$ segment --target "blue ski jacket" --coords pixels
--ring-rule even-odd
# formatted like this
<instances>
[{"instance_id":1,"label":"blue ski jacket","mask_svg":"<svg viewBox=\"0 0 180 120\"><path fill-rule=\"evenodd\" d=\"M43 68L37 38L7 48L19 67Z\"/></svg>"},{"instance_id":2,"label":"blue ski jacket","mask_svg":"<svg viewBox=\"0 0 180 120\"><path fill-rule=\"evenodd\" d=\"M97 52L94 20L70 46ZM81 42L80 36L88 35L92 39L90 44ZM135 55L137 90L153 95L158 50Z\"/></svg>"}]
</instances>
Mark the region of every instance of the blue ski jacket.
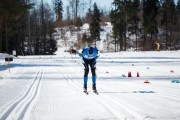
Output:
<instances>
[{"instance_id":1,"label":"blue ski jacket","mask_svg":"<svg viewBox=\"0 0 180 120\"><path fill-rule=\"evenodd\" d=\"M98 55L98 50L95 46L93 49L88 47L84 47L86 48L83 48L82 53L79 53L79 57L80 56L85 59L89 59L88 60L95 58L96 60L99 56ZM93 53L92 55L89 55L89 52L94 52ZM94 51L92 51L92 50L93 50Z\"/></svg>"}]
</instances>

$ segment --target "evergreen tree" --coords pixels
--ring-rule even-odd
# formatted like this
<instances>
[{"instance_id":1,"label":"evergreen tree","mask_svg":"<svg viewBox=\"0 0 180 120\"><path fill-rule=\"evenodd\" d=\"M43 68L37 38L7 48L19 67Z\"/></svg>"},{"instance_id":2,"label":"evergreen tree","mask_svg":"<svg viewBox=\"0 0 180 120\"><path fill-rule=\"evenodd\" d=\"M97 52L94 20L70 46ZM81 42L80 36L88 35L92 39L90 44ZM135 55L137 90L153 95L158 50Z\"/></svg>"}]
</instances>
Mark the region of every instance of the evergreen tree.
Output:
<instances>
[{"instance_id":1,"label":"evergreen tree","mask_svg":"<svg viewBox=\"0 0 180 120\"><path fill-rule=\"evenodd\" d=\"M77 26L79 31L80 29L80 28L82 25L83 24L81 18L79 17L77 17L76 22L76 28Z\"/></svg>"},{"instance_id":2,"label":"evergreen tree","mask_svg":"<svg viewBox=\"0 0 180 120\"><path fill-rule=\"evenodd\" d=\"M91 39L94 40L95 40L95 44L96 46L96 41L100 39L100 21L101 23L100 16L100 12L98 8L96 3L94 3L92 17L91 18L90 29Z\"/></svg>"},{"instance_id":3,"label":"evergreen tree","mask_svg":"<svg viewBox=\"0 0 180 120\"><path fill-rule=\"evenodd\" d=\"M47 48L49 54L51 55L54 54L55 51L57 51L57 41L55 40L51 37L50 38L48 41L48 48L47 46L48 50Z\"/></svg>"},{"instance_id":4,"label":"evergreen tree","mask_svg":"<svg viewBox=\"0 0 180 120\"><path fill-rule=\"evenodd\" d=\"M81 39L83 44L88 43L88 44L92 43L92 42L89 36L85 33L84 32Z\"/></svg>"},{"instance_id":5,"label":"evergreen tree","mask_svg":"<svg viewBox=\"0 0 180 120\"><path fill-rule=\"evenodd\" d=\"M180 0L178 0L176 8L177 15L178 21L178 29L177 29L179 33L180 31Z\"/></svg>"},{"instance_id":6,"label":"evergreen tree","mask_svg":"<svg viewBox=\"0 0 180 120\"><path fill-rule=\"evenodd\" d=\"M75 21L77 19L78 15L78 10L80 0L79 2L79 0L75 0Z\"/></svg>"},{"instance_id":7,"label":"evergreen tree","mask_svg":"<svg viewBox=\"0 0 180 120\"><path fill-rule=\"evenodd\" d=\"M175 9L175 5L174 0L162 0L162 17L161 24L165 30L166 32L166 48L167 50L169 46L171 48L172 43L171 38L172 40L171 36L172 32L175 28L177 25L176 23L177 19L175 13L176 15Z\"/></svg>"},{"instance_id":8,"label":"evergreen tree","mask_svg":"<svg viewBox=\"0 0 180 120\"><path fill-rule=\"evenodd\" d=\"M177 41L179 44L180 40L180 35L179 37L180 33L180 0L178 0L177 3L176 9L177 17L177 22L178 20L177 25L178 23L177 28L177 35L178 33L177 37L178 35Z\"/></svg>"},{"instance_id":9,"label":"evergreen tree","mask_svg":"<svg viewBox=\"0 0 180 120\"><path fill-rule=\"evenodd\" d=\"M136 51L137 49L137 37L140 30L139 26L138 25L138 24L140 20L139 16L138 15L138 14L140 10L139 8L140 0L132 0L134 1L130 2L130 4L128 8L130 8L128 12L128 31L130 34L131 35L135 35L136 37Z\"/></svg>"},{"instance_id":10,"label":"evergreen tree","mask_svg":"<svg viewBox=\"0 0 180 120\"><path fill-rule=\"evenodd\" d=\"M115 7L113 11L112 9L110 15L112 26L113 24L113 33L115 40L115 53L116 51L116 37L117 39L120 44L120 50L123 50L123 46L126 50L126 38L127 22L127 8L126 4L127 6L127 1L124 1L114 0L113 4Z\"/></svg>"},{"instance_id":11,"label":"evergreen tree","mask_svg":"<svg viewBox=\"0 0 180 120\"><path fill-rule=\"evenodd\" d=\"M66 8L67 13L66 11L67 15L67 21L70 21L71 16L70 11L70 7L68 5Z\"/></svg>"},{"instance_id":12,"label":"evergreen tree","mask_svg":"<svg viewBox=\"0 0 180 120\"><path fill-rule=\"evenodd\" d=\"M176 10L179 15L180 13L180 0L178 0L177 3Z\"/></svg>"},{"instance_id":13,"label":"evergreen tree","mask_svg":"<svg viewBox=\"0 0 180 120\"><path fill-rule=\"evenodd\" d=\"M156 37L158 32L157 25L157 18L158 14L159 2L158 0L143 0L143 19L144 35L144 42L143 46L146 47L147 47L146 43L147 35L150 35L151 45L151 49L153 49L153 46L155 42L153 39L153 37L154 35L156 40L158 38Z\"/></svg>"},{"instance_id":14,"label":"evergreen tree","mask_svg":"<svg viewBox=\"0 0 180 120\"><path fill-rule=\"evenodd\" d=\"M58 21L62 21L63 17L63 5L62 0L56 0L55 3L55 7L54 8L56 16L56 18Z\"/></svg>"},{"instance_id":15,"label":"evergreen tree","mask_svg":"<svg viewBox=\"0 0 180 120\"><path fill-rule=\"evenodd\" d=\"M90 23L92 14L92 10L89 8L86 14L86 20L89 24Z\"/></svg>"},{"instance_id":16,"label":"evergreen tree","mask_svg":"<svg viewBox=\"0 0 180 120\"><path fill-rule=\"evenodd\" d=\"M0 3L0 52L10 52L11 54L11 50L15 49L17 50L18 48L16 48L15 44L17 45L19 45L19 49L20 51L24 51L20 48L22 48L23 44L25 38L24 38L26 33L25 32L27 20L27 15L28 9L29 9L34 5L26 3L26 1L24 0L1 0ZM10 46L10 42L14 44ZM18 44L16 43L19 42Z\"/></svg>"}]
</instances>

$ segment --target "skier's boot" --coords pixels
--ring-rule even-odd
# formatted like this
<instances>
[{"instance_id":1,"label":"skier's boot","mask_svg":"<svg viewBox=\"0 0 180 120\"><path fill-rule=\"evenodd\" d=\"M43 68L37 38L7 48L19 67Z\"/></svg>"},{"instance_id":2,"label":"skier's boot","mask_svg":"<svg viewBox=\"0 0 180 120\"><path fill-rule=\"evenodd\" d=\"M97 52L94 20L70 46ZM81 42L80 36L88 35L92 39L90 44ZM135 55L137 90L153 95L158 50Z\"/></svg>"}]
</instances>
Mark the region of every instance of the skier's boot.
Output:
<instances>
[{"instance_id":1,"label":"skier's boot","mask_svg":"<svg viewBox=\"0 0 180 120\"><path fill-rule=\"evenodd\" d=\"M96 92L97 94L96 84L93 84L92 87L93 92Z\"/></svg>"},{"instance_id":2,"label":"skier's boot","mask_svg":"<svg viewBox=\"0 0 180 120\"><path fill-rule=\"evenodd\" d=\"M83 88L83 92L87 92L87 85L85 84Z\"/></svg>"}]
</instances>

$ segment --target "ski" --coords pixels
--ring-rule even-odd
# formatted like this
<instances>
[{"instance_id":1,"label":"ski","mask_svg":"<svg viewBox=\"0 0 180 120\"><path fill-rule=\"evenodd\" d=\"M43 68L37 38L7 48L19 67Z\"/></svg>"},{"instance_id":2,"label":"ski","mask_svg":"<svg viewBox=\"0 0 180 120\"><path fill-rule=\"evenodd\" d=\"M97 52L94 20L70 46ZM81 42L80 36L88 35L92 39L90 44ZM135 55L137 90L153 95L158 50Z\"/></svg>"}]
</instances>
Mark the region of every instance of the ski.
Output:
<instances>
[{"instance_id":1,"label":"ski","mask_svg":"<svg viewBox=\"0 0 180 120\"><path fill-rule=\"evenodd\" d=\"M88 95L89 94L88 91L83 91L84 93Z\"/></svg>"},{"instance_id":2,"label":"ski","mask_svg":"<svg viewBox=\"0 0 180 120\"><path fill-rule=\"evenodd\" d=\"M98 95L100 94L96 91L98 90L92 92L95 93L97 95Z\"/></svg>"}]
</instances>

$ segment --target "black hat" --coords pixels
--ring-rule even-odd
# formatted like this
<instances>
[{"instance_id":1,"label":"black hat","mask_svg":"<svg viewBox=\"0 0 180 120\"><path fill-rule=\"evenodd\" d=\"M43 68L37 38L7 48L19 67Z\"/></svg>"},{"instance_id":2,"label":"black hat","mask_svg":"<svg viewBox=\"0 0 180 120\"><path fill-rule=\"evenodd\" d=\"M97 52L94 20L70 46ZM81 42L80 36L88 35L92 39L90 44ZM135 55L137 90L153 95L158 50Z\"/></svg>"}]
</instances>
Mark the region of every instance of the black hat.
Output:
<instances>
[{"instance_id":1,"label":"black hat","mask_svg":"<svg viewBox=\"0 0 180 120\"><path fill-rule=\"evenodd\" d=\"M90 47L89 50L89 54L93 54L93 47Z\"/></svg>"}]
</instances>

